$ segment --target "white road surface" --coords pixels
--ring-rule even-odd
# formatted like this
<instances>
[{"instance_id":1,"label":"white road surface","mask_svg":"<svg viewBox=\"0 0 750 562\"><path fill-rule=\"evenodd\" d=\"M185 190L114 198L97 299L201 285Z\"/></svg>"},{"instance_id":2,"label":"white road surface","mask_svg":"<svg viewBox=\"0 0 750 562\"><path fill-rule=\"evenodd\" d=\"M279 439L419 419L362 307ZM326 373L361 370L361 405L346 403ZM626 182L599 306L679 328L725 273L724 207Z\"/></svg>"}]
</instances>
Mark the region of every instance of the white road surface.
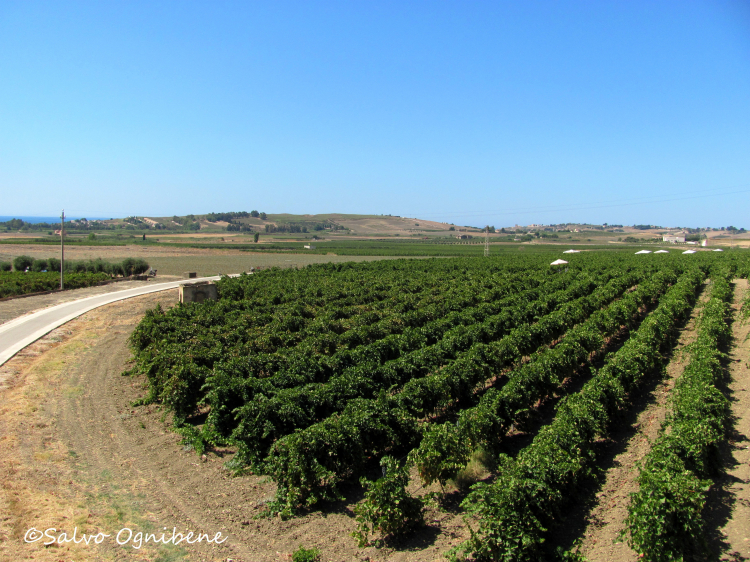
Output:
<instances>
[{"instance_id":1,"label":"white road surface","mask_svg":"<svg viewBox=\"0 0 750 562\"><path fill-rule=\"evenodd\" d=\"M81 299L46 308L20 317L0 325L0 366L21 350L54 329L75 318L95 308L121 300L150 293L176 288L183 284L219 280L220 276L215 276L170 282L150 284L147 286L123 290Z\"/></svg>"}]
</instances>

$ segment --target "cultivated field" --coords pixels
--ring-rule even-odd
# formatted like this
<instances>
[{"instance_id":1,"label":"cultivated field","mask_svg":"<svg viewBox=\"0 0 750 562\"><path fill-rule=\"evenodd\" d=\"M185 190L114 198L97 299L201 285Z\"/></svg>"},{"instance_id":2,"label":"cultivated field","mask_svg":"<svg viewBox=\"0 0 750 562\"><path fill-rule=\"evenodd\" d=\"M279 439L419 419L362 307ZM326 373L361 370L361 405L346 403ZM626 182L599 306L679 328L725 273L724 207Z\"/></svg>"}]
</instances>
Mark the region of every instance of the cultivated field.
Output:
<instances>
[{"instance_id":1,"label":"cultivated field","mask_svg":"<svg viewBox=\"0 0 750 562\"><path fill-rule=\"evenodd\" d=\"M747 323L742 321L750 263L741 252L633 256L629 253L591 252L572 255L565 270L550 267L548 253L515 253L494 257L316 265L301 270L279 269L219 282L220 301L174 307L175 294L156 294L102 308L74 321L8 363L2 370L1 434L18 437L0 440L1 500L9 515L1 524L0 554L15 555L26 523L106 532L123 527L221 530L231 537L223 546L145 547L142 559L267 561L288 560L299 545L321 549L321 560L429 561L451 557L493 560L551 560L561 551L578 551L592 561L660 560L698 550L703 536L713 559L747 557L748 436L750 425ZM54 550L23 544L24 555L43 560L129 559L130 552L109 543L96 550L73 544ZM611 543L623 531L625 542Z\"/></svg>"},{"instance_id":2,"label":"cultivated field","mask_svg":"<svg viewBox=\"0 0 750 562\"><path fill-rule=\"evenodd\" d=\"M267 515L294 518L314 509L330 510L338 502L359 494L350 487L362 477L376 479L379 463L398 473L400 464L415 469L423 486L465 483L480 474L494 476L473 488L455 508L474 522L476 532L453 555L485 559L532 560L552 556L549 532L582 491L595 485L591 477L605 453L601 444L630 412L635 398L662 377L680 328L688 321L700 294L706 299L697 336L705 349L695 356L703 362L695 370L714 369L714 379L699 375L694 385L715 385L724 372L719 364L709 362L730 344L729 305L734 296L727 280L749 273L744 254L640 257L598 253L580 257L562 273L550 268L544 255L492 260L454 260L382 263L365 266L320 266L299 271L280 271L221 281L219 303L148 314L132 337L136 359L135 373L146 374L149 389L144 404L160 403L173 413L173 423L199 455L214 448L236 451L227 468L266 474L276 483L276 493L265 509ZM690 481L691 499L660 483L648 496L633 496L627 527L632 547L654 561L668 548L676 556L699 548L691 539L704 530L691 516L707 499ZM367 496L363 507L357 508L359 527L390 541L420 522L424 499L405 497L388 507L388 498ZM677 399L674 407L685 409L685 443L679 442L677 475L691 470L697 483L716 474L698 459L717 454L729 428L727 414L716 413L717 437L695 442L696 406ZM654 526L646 513L658 509L660 496L687 522ZM723 329L722 336L702 334L708 325ZM397 495L395 480L376 483Z\"/></svg>"},{"instance_id":3,"label":"cultivated field","mask_svg":"<svg viewBox=\"0 0 750 562\"><path fill-rule=\"evenodd\" d=\"M315 263L335 263L384 259L384 256L343 256L319 254L263 253L244 252L235 250L188 248L161 246L128 245L120 246L79 246L71 245L66 247L65 254L67 260L87 260L101 258L108 261L120 261L125 258L130 257L145 259L158 273L157 279L161 276L180 276L187 271L195 271L200 276L240 273L247 271L251 268L290 267L300 267ZM28 255L36 259L54 257L59 257L59 247L38 244L0 246L0 261L10 261L18 255Z\"/></svg>"}]
</instances>

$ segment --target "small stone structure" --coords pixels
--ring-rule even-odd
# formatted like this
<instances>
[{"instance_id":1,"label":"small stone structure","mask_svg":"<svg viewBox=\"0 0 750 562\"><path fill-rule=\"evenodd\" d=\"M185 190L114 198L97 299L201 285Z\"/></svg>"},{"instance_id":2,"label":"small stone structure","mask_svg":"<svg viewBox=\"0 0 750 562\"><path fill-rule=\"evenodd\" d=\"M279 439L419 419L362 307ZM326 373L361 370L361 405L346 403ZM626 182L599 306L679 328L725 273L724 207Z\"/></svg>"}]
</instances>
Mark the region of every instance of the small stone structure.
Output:
<instances>
[{"instance_id":1,"label":"small stone structure","mask_svg":"<svg viewBox=\"0 0 750 562\"><path fill-rule=\"evenodd\" d=\"M197 278L197 273L195 272L184 272L183 277L183 278L188 279Z\"/></svg>"},{"instance_id":2,"label":"small stone structure","mask_svg":"<svg viewBox=\"0 0 750 562\"><path fill-rule=\"evenodd\" d=\"M205 282L201 283L196 283L181 285L179 288L179 302L183 303L192 302L202 302L206 300L217 300L218 296L218 293L216 285L210 282Z\"/></svg>"}]
</instances>

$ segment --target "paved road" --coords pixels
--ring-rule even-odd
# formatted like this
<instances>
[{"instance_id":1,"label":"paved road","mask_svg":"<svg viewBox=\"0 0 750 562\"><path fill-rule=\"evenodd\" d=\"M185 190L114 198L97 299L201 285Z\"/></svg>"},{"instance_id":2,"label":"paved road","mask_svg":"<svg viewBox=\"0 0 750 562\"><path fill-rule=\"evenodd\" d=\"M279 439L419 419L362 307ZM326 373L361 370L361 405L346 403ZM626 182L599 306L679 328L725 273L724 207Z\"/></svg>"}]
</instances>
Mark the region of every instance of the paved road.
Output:
<instances>
[{"instance_id":1,"label":"paved road","mask_svg":"<svg viewBox=\"0 0 750 562\"><path fill-rule=\"evenodd\" d=\"M20 317L0 325L0 366L21 350L54 329L92 309L117 301L150 293L176 288L183 284L197 282L219 280L219 276L201 278L161 283L85 298L61 304L40 310Z\"/></svg>"}]
</instances>

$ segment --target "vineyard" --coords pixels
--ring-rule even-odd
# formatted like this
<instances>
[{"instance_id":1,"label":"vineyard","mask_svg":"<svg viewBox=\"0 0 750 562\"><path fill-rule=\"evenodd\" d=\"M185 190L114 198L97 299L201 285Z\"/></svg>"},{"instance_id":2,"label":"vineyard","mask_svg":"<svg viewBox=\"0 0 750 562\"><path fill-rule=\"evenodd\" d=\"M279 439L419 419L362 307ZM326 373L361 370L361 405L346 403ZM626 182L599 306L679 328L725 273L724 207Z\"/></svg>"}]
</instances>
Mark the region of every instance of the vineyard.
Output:
<instances>
[{"instance_id":1,"label":"vineyard","mask_svg":"<svg viewBox=\"0 0 750 562\"><path fill-rule=\"evenodd\" d=\"M600 444L633 407L632 396L662 376L680 331L702 297L697 340L689 349L690 362L675 386L665 427L640 469L639 492L632 497L624 540L647 560L677 560L701 547L701 511L707 491L718 472L717 452L729 429L728 399L717 389L725 372L721 359L729 344L731 279L748 276L750 262L742 253L641 256L595 252L577 255L565 269L550 267L547 254L314 265L298 270L275 269L219 281L219 301L150 310L130 337L135 362L129 374L146 376L147 391L140 404L159 403L171 413L176 430L201 454L214 447L231 447L237 452L226 465L239 474L246 470L270 476L278 487L266 514L292 518L344 498L360 480L367 492L357 511L359 544L367 545L369 533L392 537L418 527L425 500L405 493L409 472L425 486L453 482L479 452L493 472L465 493L460 507L473 531L470 539L446 554L453 559L522 561L552 558L548 536L599 466ZM525 447L509 447L507 436L518 426L537 427Z\"/></svg>"},{"instance_id":2,"label":"vineyard","mask_svg":"<svg viewBox=\"0 0 750 562\"><path fill-rule=\"evenodd\" d=\"M54 290L59 289L60 283L60 273L14 272L0 273L0 298ZM108 273L85 273L68 273L65 277L65 288L70 289L88 287L112 279Z\"/></svg>"},{"instance_id":3,"label":"vineyard","mask_svg":"<svg viewBox=\"0 0 750 562\"><path fill-rule=\"evenodd\" d=\"M60 286L60 262L57 258L43 259L34 259L29 256L21 255L14 258L13 263L0 261L0 298L57 290ZM112 263L100 259L84 261L67 260L64 264L64 289L74 289L92 286L105 282L115 277L136 275L146 272L149 268L148 263L141 259L127 258L119 263Z\"/></svg>"}]
</instances>

